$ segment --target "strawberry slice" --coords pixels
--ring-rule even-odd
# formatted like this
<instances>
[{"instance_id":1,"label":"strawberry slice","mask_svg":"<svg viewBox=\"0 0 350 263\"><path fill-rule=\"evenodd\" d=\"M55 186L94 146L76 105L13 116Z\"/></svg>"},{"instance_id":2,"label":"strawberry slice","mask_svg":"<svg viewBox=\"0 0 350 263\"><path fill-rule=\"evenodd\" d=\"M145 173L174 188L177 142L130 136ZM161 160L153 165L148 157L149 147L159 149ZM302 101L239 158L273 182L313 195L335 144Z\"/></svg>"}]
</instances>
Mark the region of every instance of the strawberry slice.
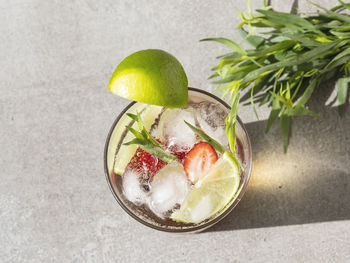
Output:
<instances>
[{"instance_id":1,"label":"strawberry slice","mask_svg":"<svg viewBox=\"0 0 350 263\"><path fill-rule=\"evenodd\" d=\"M195 145L186 155L184 161L184 169L189 181L195 184L209 169L218 159L217 153L213 147L209 143L205 142L200 142Z\"/></svg>"},{"instance_id":2,"label":"strawberry slice","mask_svg":"<svg viewBox=\"0 0 350 263\"><path fill-rule=\"evenodd\" d=\"M152 180L153 176L162 168L167 164L167 163L153 155L145 151L138 147L134 155L131 159L127 166L126 166L124 174L127 174L128 171L132 170L142 174L145 180Z\"/></svg>"}]
</instances>

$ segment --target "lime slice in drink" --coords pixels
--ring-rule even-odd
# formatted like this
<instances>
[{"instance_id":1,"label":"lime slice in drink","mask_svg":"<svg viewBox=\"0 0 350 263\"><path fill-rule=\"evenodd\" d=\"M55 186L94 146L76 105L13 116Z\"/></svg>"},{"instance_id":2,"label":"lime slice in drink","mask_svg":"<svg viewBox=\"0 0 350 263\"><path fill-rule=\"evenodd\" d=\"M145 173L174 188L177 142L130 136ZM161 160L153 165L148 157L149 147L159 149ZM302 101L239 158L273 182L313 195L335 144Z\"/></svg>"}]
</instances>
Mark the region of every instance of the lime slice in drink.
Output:
<instances>
[{"instance_id":1,"label":"lime slice in drink","mask_svg":"<svg viewBox=\"0 0 350 263\"><path fill-rule=\"evenodd\" d=\"M125 168L135 153L138 145L124 145L122 144L118 152L115 157L114 170L115 174L123 174ZM143 121L144 127L149 131L152 125L161 112L163 108L158 106L154 106L150 107L149 106L139 110L141 117ZM129 130L123 140L124 143L133 140L134 136ZM131 118L124 118L125 123L124 126L129 125ZM131 126L135 129L137 129L137 123L135 123ZM120 133L119 138L124 130L124 129L120 129Z\"/></svg>"},{"instance_id":2,"label":"lime slice in drink","mask_svg":"<svg viewBox=\"0 0 350 263\"><path fill-rule=\"evenodd\" d=\"M239 186L240 180L238 167L229 154L226 151L221 158L210 168L206 175L193 186L179 210L175 211L170 218L176 221L187 223L198 223L213 216L227 205L234 198Z\"/></svg>"},{"instance_id":3,"label":"lime slice in drink","mask_svg":"<svg viewBox=\"0 0 350 263\"><path fill-rule=\"evenodd\" d=\"M113 93L122 97L140 102L172 108L179 107L179 108L187 106L188 92L188 82L187 77L183 68L179 61L173 56L165 51L153 49L139 51L132 54L127 57L118 65L111 78L108 87Z\"/></svg>"}]
</instances>

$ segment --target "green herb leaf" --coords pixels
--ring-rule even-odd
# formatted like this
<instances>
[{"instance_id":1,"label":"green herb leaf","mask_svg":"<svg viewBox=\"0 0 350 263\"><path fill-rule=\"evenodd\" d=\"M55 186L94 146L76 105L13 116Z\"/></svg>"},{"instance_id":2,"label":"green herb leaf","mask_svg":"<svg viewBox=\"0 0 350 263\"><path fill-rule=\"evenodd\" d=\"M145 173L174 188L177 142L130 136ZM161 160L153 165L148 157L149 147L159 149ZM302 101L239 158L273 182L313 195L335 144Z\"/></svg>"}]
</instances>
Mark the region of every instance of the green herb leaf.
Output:
<instances>
[{"instance_id":1,"label":"green herb leaf","mask_svg":"<svg viewBox=\"0 0 350 263\"><path fill-rule=\"evenodd\" d=\"M310 82L309 84L305 90L303 94L298 101L297 100L296 106L304 106L306 103L310 98L314 90L318 83L316 82L318 82L316 78L313 78Z\"/></svg>"},{"instance_id":2,"label":"green herb leaf","mask_svg":"<svg viewBox=\"0 0 350 263\"><path fill-rule=\"evenodd\" d=\"M255 48L256 48L265 42L265 38L259 36L253 35L249 35L243 28L239 28L238 30L242 38Z\"/></svg>"},{"instance_id":3,"label":"green herb leaf","mask_svg":"<svg viewBox=\"0 0 350 263\"><path fill-rule=\"evenodd\" d=\"M244 49L238 44L232 40L225 38L206 38L199 41L215 41L225 45L231 48L237 52L242 55L246 55L246 53Z\"/></svg>"},{"instance_id":4,"label":"green herb leaf","mask_svg":"<svg viewBox=\"0 0 350 263\"><path fill-rule=\"evenodd\" d=\"M208 135L202 130L192 125L186 121L184 121L191 129L191 130L199 136L204 140L210 144L215 150L222 154L226 151L225 147L223 146L218 142L214 139L212 138Z\"/></svg>"},{"instance_id":5,"label":"green herb leaf","mask_svg":"<svg viewBox=\"0 0 350 263\"><path fill-rule=\"evenodd\" d=\"M313 31L317 33L323 34L318 30L316 29L314 25L305 19L298 16L294 14L285 13L271 10L258 10L260 9L256 10L256 11L263 14L271 21L279 24L288 25L291 27L296 28L300 27L300 28Z\"/></svg>"},{"instance_id":6,"label":"green herb leaf","mask_svg":"<svg viewBox=\"0 0 350 263\"><path fill-rule=\"evenodd\" d=\"M305 115L312 116L317 118L321 118L320 115L317 114L309 110L303 106L297 106L291 109L286 109L283 113L291 117L296 116L300 116Z\"/></svg>"},{"instance_id":7,"label":"green herb leaf","mask_svg":"<svg viewBox=\"0 0 350 263\"><path fill-rule=\"evenodd\" d=\"M342 6L349 10L350 10L350 4L345 3L341 0L337 0L339 1L339 4L340 2Z\"/></svg>"},{"instance_id":8,"label":"green herb leaf","mask_svg":"<svg viewBox=\"0 0 350 263\"><path fill-rule=\"evenodd\" d=\"M340 14L335 12L331 10L329 10L313 2L311 2L312 4L325 11L325 13L322 13L320 14L328 17L332 19L335 19L347 22L350 22L350 18L349 16Z\"/></svg>"},{"instance_id":9,"label":"green herb leaf","mask_svg":"<svg viewBox=\"0 0 350 263\"><path fill-rule=\"evenodd\" d=\"M307 47L315 47L319 46L320 43L316 41L306 38L300 35L290 34L286 33L276 34L275 32L275 36L276 35L284 36L292 40L294 40L301 43Z\"/></svg>"},{"instance_id":10,"label":"green herb leaf","mask_svg":"<svg viewBox=\"0 0 350 263\"><path fill-rule=\"evenodd\" d=\"M230 111L228 115L225 120L226 126L226 132L229 143L230 149L233 155L237 154L236 153L236 140L235 127L238 109L240 94L238 93L237 92L234 96L232 106Z\"/></svg>"},{"instance_id":11,"label":"green herb leaf","mask_svg":"<svg viewBox=\"0 0 350 263\"><path fill-rule=\"evenodd\" d=\"M258 57L267 56L280 52L284 52L283 51L292 47L296 44L297 44L297 41L293 40L284 40L264 49L260 50L253 54L254 57Z\"/></svg>"}]
</instances>

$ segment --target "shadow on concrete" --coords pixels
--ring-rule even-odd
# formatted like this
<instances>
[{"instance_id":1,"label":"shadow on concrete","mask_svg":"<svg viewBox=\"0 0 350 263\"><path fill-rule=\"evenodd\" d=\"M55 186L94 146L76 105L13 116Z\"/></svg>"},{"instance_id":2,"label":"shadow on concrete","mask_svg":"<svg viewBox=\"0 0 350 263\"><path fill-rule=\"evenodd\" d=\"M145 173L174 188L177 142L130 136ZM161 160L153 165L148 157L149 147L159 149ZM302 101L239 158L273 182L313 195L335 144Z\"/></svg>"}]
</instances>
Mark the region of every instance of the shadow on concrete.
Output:
<instances>
[{"instance_id":1,"label":"shadow on concrete","mask_svg":"<svg viewBox=\"0 0 350 263\"><path fill-rule=\"evenodd\" d=\"M291 12L293 14L297 14L298 13L299 1L298 0L294 0L292 5L290 13Z\"/></svg>"},{"instance_id":2,"label":"shadow on concrete","mask_svg":"<svg viewBox=\"0 0 350 263\"><path fill-rule=\"evenodd\" d=\"M227 217L207 231L225 231L239 229L257 228L342 220L350 220L350 113L349 108L342 119L338 115L337 108L325 106L325 102L334 88L334 83L327 83L317 90L309 104L310 109L322 115L321 119L310 117L298 117L293 121L291 139L287 154L283 154L282 145L278 123L273 126L268 135L264 133L266 121L261 121L247 124L246 126L251 139L253 151L253 172L247 191L238 206Z\"/></svg>"}]
</instances>

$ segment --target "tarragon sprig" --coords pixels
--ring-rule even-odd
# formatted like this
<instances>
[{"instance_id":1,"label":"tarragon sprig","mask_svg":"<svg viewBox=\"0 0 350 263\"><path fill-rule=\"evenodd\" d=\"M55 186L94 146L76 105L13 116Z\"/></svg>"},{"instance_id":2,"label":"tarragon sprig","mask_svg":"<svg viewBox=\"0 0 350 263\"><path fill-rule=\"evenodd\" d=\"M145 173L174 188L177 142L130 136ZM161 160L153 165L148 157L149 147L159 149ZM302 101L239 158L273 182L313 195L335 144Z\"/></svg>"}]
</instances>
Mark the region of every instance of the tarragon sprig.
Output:
<instances>
[{"instance_id":1,"label":"tarragon sprig","mask_svg":"<svg viewBox=\"0 0 350 263\"><path fill-rule=\"evenodd\" d=\"M286 152L289 136L291 118L300 115L319 116L307 108L307 104L315 89L323 82L332 78L336 79L337 102L339 106L339 114L343 115L348 93L350 78L350 5L339 0L340 5L331 9L327 9L315 4L321 11L316 14L302 17L294 14L274 11L271 6L265 5L264 9L256 10L258 14L250 12L246 15L241 12L242 22L238 27L243 39L251 45L253 49L245 49L232 40L224 38L208 38L201 41L215 41L230 47L234 51L219 57L220 61L218 65L212 69L216 72L209 78L220 78L212 83L220 84L216 91L222 92L224 98L229 94L229 100L233 100L236 93L247 90L241 101L249 99L255 112L255 103L260 106L267 104L272 108L266 126L266 133L279 117L284 147ZM260 35L255 34L258 28Z\"/></svg>"},{"instance_id":2,"label":"tarragon sprig","mask_svg":"<svg viewBox=\"0 0 350 263\"><path fill-rule=\"evenodd\" d=\"M236 135L235 131L237 116L239 102L240 96L239 92L234 95L232 106L230 112L227 116L225 120L226 126L226 132L229 143L230 149L233 155L235 156L236 154Z\"/></svg>"},{"instance_id":3,"label":"tarragon sprig","mask_svg":"<svg viewBox=\"0 0 350 263\"><path fill-rule=\"evenodd\" d=\"M127 128L135 137L135 138L128 142L124 143L124 145L130 145L135 144L145 151L155 156L164 161L169 163L178 159L173 155L165 151L160 143L153 138L144 127L141 117L139 113L135 114L127 113L127 117L128 116L132 119L137 122L140 131L135 130L135 129L130 126L126 126L126 130Z\"/></svg>"}]
</instances>

